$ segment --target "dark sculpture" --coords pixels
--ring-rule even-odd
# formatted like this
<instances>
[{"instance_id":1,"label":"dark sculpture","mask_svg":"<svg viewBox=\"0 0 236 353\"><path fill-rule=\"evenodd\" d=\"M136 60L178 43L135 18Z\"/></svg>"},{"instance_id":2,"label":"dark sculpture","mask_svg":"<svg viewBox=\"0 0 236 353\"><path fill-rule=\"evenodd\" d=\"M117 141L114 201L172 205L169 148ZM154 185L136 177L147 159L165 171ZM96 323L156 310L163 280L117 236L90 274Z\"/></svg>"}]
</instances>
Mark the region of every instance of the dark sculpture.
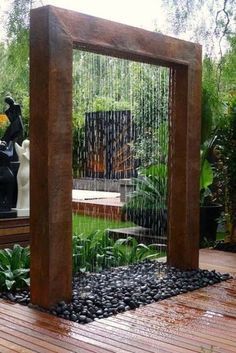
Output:
<instances>
[{"instance_id":1,"label":"dark sculpture","mask_svg":"<svg viewBox=\"0 0 236 353\"><path fill-rule=\"evenodd\" d=\"M21 110L20 105L15 103L12 97L8 96L5 99L5 103L9 104L9 108L5 111L5 113L9 120L10 124L6 130L2 138L2 141L5 141L7 145L12 141L13 145L14 154L13 155L13 160L18 160L17 155L15 151L14 145L15 143L16 142L21 145L23 141L23 133L24 129L23 126Z\"/></svg>"},{"instance_id":2,"label":"dark sculpture","mask_svg":"<svg viewBox=\"0 0 236 353\"><path fill-rule=\"evenodd\" d=\"M20 105L15 103L12 97L8 96L5 98L5 102L10 106L5 112L5 113L8 118L10 123L1 139L0 144L0 218L15 217L16 213L10 209L16 207L17 195L17 182L16 178L19 166L18 156L15 150L15 141L21 146L23 139L23 134L24 130L23 125Z\"/></svg>"},{"instance_id":3,"label":"dark sculpture","mask_svg":"<svg viewBox=\"0 0 236 353\"><path fill-rule=\"evenodd\" d=\"M13 155L13 146L11 143L9 149L6 143L1 142L0 145L0 218L9 218L16 217L16 211L11 210L12 206L12 202L14 193L15 178L13 173L11 169L11 165L10 161Z\"/></svg>"}]
</instances>

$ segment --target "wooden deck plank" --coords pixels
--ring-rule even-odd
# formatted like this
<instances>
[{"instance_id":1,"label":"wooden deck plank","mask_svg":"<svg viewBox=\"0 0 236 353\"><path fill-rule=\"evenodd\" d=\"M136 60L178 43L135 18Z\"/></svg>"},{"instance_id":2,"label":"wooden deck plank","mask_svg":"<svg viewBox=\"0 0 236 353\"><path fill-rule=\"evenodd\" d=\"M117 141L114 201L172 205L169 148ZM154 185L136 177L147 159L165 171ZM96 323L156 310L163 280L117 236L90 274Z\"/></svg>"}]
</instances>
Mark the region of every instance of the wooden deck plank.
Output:
<instances>
[{"instance_id":1,"label":"wooden deck plank","mask_svg":"<svg viewBox=\"0 0 236 353\"><path fill-rule=\"evenodd\" d=\"M234 253L218 251L219 250L213 250L203 249L201 250L200 251L200 266L201 268L205 268L211 270L215 269L216 271L223 272L228 272L232 274L236 274L236 254Z\"/></svg>"},{"instance_id":2,"label":"wooden deck plank","mask_svg":"<svg viewBox=\"0 0 236 353\"><path fill-rule=\"evenodd\" d=\"M41 347L31 342L29 337L28 336L26 341L24 337L25 336L19 337L19 335L14 330L2 327L0 327L0 337L9 340L9 341L22 347L22 349L30 349L28 350L32 352L45 353L49 352L48 353L52 352L49 348L48 350L41 346Z\"/></svg>"},{"instance_id":3,"label":"wooden deck plank","mask_svg":"<svg viewBox=\"0 0 236 353\"><path fill-rule=\"evenodd\" d=\"M224 352L235 352L235 345L233 336L230 337L231 340L225 339L224 332L218 335L214 332L210 331L205 331L208 330L207 325L202 325L202 329L196 332L192 328L190 332L190 327L186 328L182 327L176 331L172 328L166 329L164 325L157 324L155 319L146 319L142 320L140 319L131 325L138 327L137 333L143 335L148 341L150 338L150 330L158 341L171 342L172 339L176 343L173 345L178 345L182 347L188 346L191 350L199 352L199 346L205 346L208 344L213 344L218 345L224 347ZM118 326L117 327L121 326L124 330L124 321L121 317L119 321L122 321L122 327L118 320L117 322ZM114 326L114 320L111 324ZM126 330L129 330L128 324ZM132 326L132 332L134 329Z\"/></svg>"},{"instance_id":4,"label":"wooden deck plank","mask_svg":"<svg viewBox=\"0 0 236 353\"><path fill-rule=\"evenodd\" d=\"M181 317L177 321L175 316L170 320L167 320L164 316L160 318L160 314L150 307L150 312L145 311L145 318L141 314L140 318L136 317L128 316L122 316L112 319L109 318L105 323L106 324L114 325L114 323L122 321L122 325L133 326L137 326L139 330L144 329L144 333L146 327L155 328L155 330L159 330L162 334L163 331L167 332L172 332L173 334L177 334L181 331L182 332L189 332L189 327L193 328L199 325L199 332L204 331L206 327L210 326L212 322L208 320L209 321L198 319L197 321L194 317L188 321L181 320ZM222 331L222 326L213 327L213 328L209 327L209 331L213 336L215 331L221 335L224 329ZM234 340L236 332L236 327L232 325L232 329L228 336L230 341ZM222 319L221 324L222 325L226 324ZM228 333L228 328L226 325L226 330ZM175 325L172 325L174 321ZM198 335L198 332L194 333ZM150 315L148 318L148 313ZM221 327L221 332L219 329Z\"/></svg>"},{"instance_id":5,"label":"wooden deck plank","mask_svg":"<svg viewBox=\"0 0 236 353\"><path fill-rule=\"evenodd\" d=\"M89 332L85 328L80 325L75 326L74 324L68 321L63 320L65 324L60 332L60 336L64 332L68 332L68 326L71 331L72 336L77 335L83 335L80 337L82 341L94 337L94 334ZM36 330L38 329L41 333L41 328L43 325L49 330L53 330L57 328L58 324L58 320L54 317L52 318L47 315L49 314L40 313L40 319L36 321ZM114 351L119 351L123 344L118 341L118 342L111 340L107 336L106 342L112 344ZM97 330L96 333L96 344L104 342L104 338L101 331ZM24 320L25 320L24 316L24 312L17 311L15 314L15 317L20 317L23 326L25 325ZM138 348L131 348L130 352L143 352L143 350L138 350ZM4 310L0 303L0 313L3 313ZM14 311L10 309L11 311L9 315L13 316L12 311ZM30 316L27 316L27 322L30 318ZM95 352L98 352L98 348L96 348ZM12 308L15 309L15 304ZM31 326L33 323L31 319ZM82 336L86 336L85 338Z\"/></svg>"},{"instance_id":6,"label":"wooden deck plank","mask_svg":"<svg viewBox=\"0 0 236 353\"><path fill-rule=\"evenodd\" d=\"M0 352L5 353L11 353L15 352L20 353L32 353L33 351L23 347L19 346L19 345L5 339L0 337Z\"/></svg>"},{"instance_id":7,"label":"wooden deck plank","mask_svg":"<svg viewBox=\"0 0 236 353\"><path fill-rule=\"evenodd\" d=\"M30 341L31 342L36 343L40 346L47 349L47 351L58 353L67 353L72 350L72 345L69 350L64 347L62 347L61 342L55 339L51 339L48 335L47 340L47 344L45 344L45 335L44 335L39 332L35 332L32 328L27 328L25 324L22 324L22 321L18 320L11 320L7 319L3 320L0 319L0 325L6 327L6 329L10 328L15 330L17 338L19 336L22 338L26 339L27 343L29 339Z\"/></svg>"},{"instance_id":8,"label":"wooden deck plank","mask_svg":"<svg viewBox=\"0 0 236 353\"><path fill-rule=\"evenodd\" d=\"M204 349L208 352L213 346L213 353L236 353L236 279L234 279L155 303L141 307L134 311L129 311L106 319L98 320L86 325L81 325L49 315L24 306L0 300L0 353L14 352L27 353L31 352L44 353L67 353L71 352L90 353L199 353ZM215 251L204 250L200 252L201 267L211 269L215 267L217 271L230 272L234 275L236 274L236 254L232 254Z\"/></svg>"},{"instance_id":9,"label":"wooden deck plank","mask_svg":"<svg viewBox=\"0 0 236 353\"><path fill-rule=\"evenodd\" d=\"M151 334L153 332L154 339L160 341L171 342L173 339L175 343L174 345L178 345L181 347L187 346L193 350L199 352L199 345L205 345L209 343L213 344L219 342L223 347L225 344L225 351L235 352L235 346L234 339L235 335L230 337L231 340L225 339L224 332L219 333L219 336L211 331L206 336L207 325L202 325L202 330L193 333L189 331L189 327L187 328L182 327L177 329L169 327L158 318L158 315L154 316L156 314L154 313L153 318L148 319L141 316L140 319L134 320L129 320L126 316L114 318L115 319L107 320L104 324L104 329L112 331L113 329L117 332L120 330L136 332L140 337L140 335L146 337L146 341L150 342Z\"/></svg>"},{"instance_id":10,"label":"wooden deck plank","mask_svg":"<svg viewBox=\"0 0 236 353\"><path fill-rule=\"evenodd\" d=\"M69 342L75 346L73 348L76 353L78 349L87 349L86 352L100 353L105 352L111 352L111 350L105 348L106 344L100 343L91 339L84 337L85 333L82 326L69 321L57 318L46 313L39 312L20 305L9 303L4 303L0 301L0 311L1 317L4 312L4 307L8 307L6 309L7 313L5 314L8 320L12 320L12 316L14 319L18 318L22 325L29 323L29 327L39 333L46 334L57 339L63 339L64 342ZM89 340L89 344L85 343ZM98 346L102 346L101 348Z\"/></svg>"},{"instance_id":11,"label":"wooden deck plank","mask_svg":"<svg viewBox=\"0 0 236 353\"><path fill-rule=\"evenodd\" d=\"M107 336L104 344L104 338L99 330L96 330L96 345L100 345L104 349L109 343L113 348L113 352L121 352L122 347L125 349L124 343L112 339ZM74 329L71 333L71 338L76 336L79 340L87 342L87 341L92 342L94 338L94 333L86 330L80 330L79 326L78 329ZM39 337L43 340L43 335L39 333L37 335L32 334L32 330L28 330L24 327L23 329L19 328L20 333L21 331L21 336L25 339L25 332L28 336L28 341L39 344L40 346L40 342L34 337ZM47 337L47 342L46 347L49 352L63 353L68 352L68 350L60 349L57 343L54 342L54 347L49 344L49 340ZM10 328L13 327L17 331L17 325L14 325L11 320L9 324L5 324L5 326ZM142 353L143 351L135 347L135 349L131 348L130 352ZM76 349L80 349L74 345L74 352L76 352ZM19 336L17 332L16 334L17 338ZM97 347L94 352L98 351ZM3 322L0 320L0 324ZM45 345L43 343L43 348ZM40 326L39 324L38 322L38 326ZM1 332L1 327L0 330Z\"/></svg>"},{"instance_id":12,"label":"wooden deck plank","mask_svg":"<svg viewBox=\"0 0 236 353\"><path fill-rule=\"evenodd\" d=\"M29 217L16 217L18 218L6 219L0 219L0 249L8 248L8 247L12 248L16 243L25 246L29 245L30 237L29 221Z\"/></svg>"},{"instance_id":13,"label":"wooden deck plank","mask_svg":"<svg viewBox=\"0 0 236 353\"><path fill-rule=\"evenodd\" d=\"M37 337L44 340L46 339L48 342L54 344L56 348L56 352L61 352L60 347L65 349L65 352L77 352L78 348L77 346L73 344L73 340L68 342L67 336L67 330L64 331L64 335L52 330L45 326L45 328L41 326L39 327L37 320L32 320L28 319L26 322L23 315L21 316L13 313L9 313L9 311L3 309L5 308L0 308L0 316L4 315L5 325L8 320L11 326L19 325L22 329L18 329L19 331L23 330L33 337ZM81 346L79 352L84 353L90 352L88 350L84 350ZM0 318L0 324L2 320Z\"/></svg>"},{"instance_id":14,"label":"wooden deck plank","mask_svg":"<svg viewBox=\"0 0 236 353\"><path fill-rule=\"evenodd\" d=\"M13 347L11 350L10 346L10 342L0 338L0 352L9 353L16 352L18 351L13 349Z\"/></svg>"},{"instance_id":15,"label":"wooden deck plank","mask_svg":"<svg viewBox=\"0 0 236 353\"><path fill-rule=\"evenodd\" d=\"M156 328L155 324L150 326L142 325L142 321L136 323L138 328L137 330L131 329L127 326L123 324L122 318L120 318L120 324L117 320L117 325L114 325L114 322L110 325L105 324L104 331L106 331L114 337L115 334L120 339L124 340L124 338L130 339L132 336L132 340L136 343L141 342L145 346L147 350L152 352L154 347L160 347L161 344L167 345L175 351L181 352L184 350L189 350L192 352L199 352L199 345L203 346L210 343L209 339L199 338L193 337L192 333L188 335L184 333L180 334L182 335L173 334L173 332L162 332L165 331L162 327ZM234 348L231 350L225 350L225 352L235 352ZM96 332L97 326L93 328ZM143 324L147 324L144 320ZM155 329L152 328L155 326Z\"/></svg>"}]
</instances>

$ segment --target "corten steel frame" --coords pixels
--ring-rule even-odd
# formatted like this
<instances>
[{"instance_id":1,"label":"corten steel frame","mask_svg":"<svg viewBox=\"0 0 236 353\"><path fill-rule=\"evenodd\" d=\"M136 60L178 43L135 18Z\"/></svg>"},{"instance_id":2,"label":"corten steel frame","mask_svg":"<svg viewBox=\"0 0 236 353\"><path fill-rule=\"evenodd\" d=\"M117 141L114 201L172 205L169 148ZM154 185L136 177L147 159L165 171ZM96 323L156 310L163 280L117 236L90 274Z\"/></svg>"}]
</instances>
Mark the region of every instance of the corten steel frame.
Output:
<instances>
[{"instance_id":1,"label":"corten steel frame","mask_svg":"<svg viewBox=\"0 0 236 353\"><path fill-rule=\"evenodd\" d=\"M31 248L31 298L33 303L47 307L60 300L70 300L72 289L72 243L71 239L72 227L71 202L72 178L72 57L74 48L147 63L165 66L171 68L171 94L169 186L168 215L168 264L184 269L198 267L199 221L199 155L200 133L201 59L201 46L199 45L129 26L50 6L46 6L32 10L31 15L30 40L30 113L31 165L31 211L30 224L32 237Z\"/></svg>"}]
</instances>

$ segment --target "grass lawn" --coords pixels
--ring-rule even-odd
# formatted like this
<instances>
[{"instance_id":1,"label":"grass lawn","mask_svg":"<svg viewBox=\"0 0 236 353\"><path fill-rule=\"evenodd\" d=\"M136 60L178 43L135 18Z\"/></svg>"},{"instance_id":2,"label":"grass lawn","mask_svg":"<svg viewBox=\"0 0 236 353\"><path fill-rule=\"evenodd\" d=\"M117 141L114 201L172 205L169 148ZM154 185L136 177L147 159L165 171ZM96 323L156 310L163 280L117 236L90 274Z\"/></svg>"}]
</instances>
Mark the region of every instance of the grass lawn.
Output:
<instances>
[{"instance_id":1,"label":"grass lawn","mask_svg":"<svg viewBox=\"0 0 236 353\"><path fill-rule=\"evenodd\" d=\"M132 227L136 225L132 222L128 222L118 221L102 218L94 217L83 215L73 214L73 233L79 234L83 233L85 234L89 234L97 230L101 230L102 231L107 229L123 228Z\"/></svg>"}]
</instances>

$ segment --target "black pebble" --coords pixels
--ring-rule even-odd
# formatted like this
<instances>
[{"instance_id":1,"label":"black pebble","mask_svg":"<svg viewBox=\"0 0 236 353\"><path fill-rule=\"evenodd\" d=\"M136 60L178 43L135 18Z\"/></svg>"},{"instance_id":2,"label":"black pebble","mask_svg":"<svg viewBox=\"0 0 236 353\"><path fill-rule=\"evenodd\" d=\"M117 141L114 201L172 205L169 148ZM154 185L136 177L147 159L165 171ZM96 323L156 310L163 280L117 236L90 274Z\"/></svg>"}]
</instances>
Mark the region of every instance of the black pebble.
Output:
<instances>
[{"instance_id":1,"label":"black pebble","mask_svg":"<svg viewBox=\"0 0 236 353\"><path fill-rule=\"evenodd\" d=\"M1 298L10 300L45 312L47 311L54 315L83 324L89 323L96 319L106 318L128 310L135 309L139 307L153 302L166 299L170 297L230 279L230 275L226 273L221 274L215 271L199 270L181 271L172 267L168 268L166 264L155 261L146 260L141 263L128 266L125 268L116 268L109 270L104 270L99 273L76 274L73 279L73 285L72 302L68 303L61 301L56 305L47 310L41 308L30 303L30 293L28 290L13 292L4 292L0 293Z\"/></svg>"}]
</instances>

